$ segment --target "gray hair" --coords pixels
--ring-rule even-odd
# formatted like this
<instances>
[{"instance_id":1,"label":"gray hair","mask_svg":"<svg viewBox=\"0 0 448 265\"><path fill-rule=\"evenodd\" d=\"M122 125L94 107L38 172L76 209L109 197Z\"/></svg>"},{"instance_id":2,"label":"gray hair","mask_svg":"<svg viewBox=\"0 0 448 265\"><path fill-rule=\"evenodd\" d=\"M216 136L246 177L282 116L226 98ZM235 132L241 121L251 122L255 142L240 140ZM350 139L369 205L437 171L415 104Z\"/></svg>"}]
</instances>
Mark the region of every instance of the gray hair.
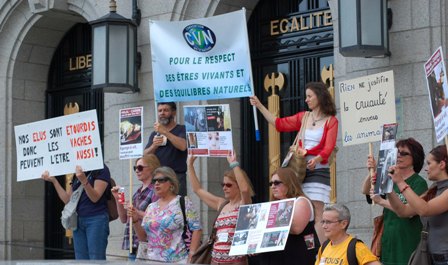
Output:
<instances>
[{"instance_id":1,"label":"gray hair","mask_svg":"<svg viewBox=\"0 0 448 265\"><path fill-rule=\"evenodd\" d=\"M154 176L158 173L165 176L169 178L169 180L173 186L174 188L172 191L176 196L179 192L179 187L180 185L176 174L174 170L169 167L163 166L154 170L153 176Z\"/></svg>"},{"instance_id":2,"label":"gray hair","mask_svg":"<svg viewBox=\"0 0 448 265\"><path fill-rule=\"evenodd\" d=\"M349 210L346 206L342 204L335 203L333 204L326 204L324 207L324 212L327 211L334 211L338 213L338 218L340 221L345 220L349 221L348 222L346 229L347 229L350 223L351 217L350 211Z\"/></svg>"}]
</instances>

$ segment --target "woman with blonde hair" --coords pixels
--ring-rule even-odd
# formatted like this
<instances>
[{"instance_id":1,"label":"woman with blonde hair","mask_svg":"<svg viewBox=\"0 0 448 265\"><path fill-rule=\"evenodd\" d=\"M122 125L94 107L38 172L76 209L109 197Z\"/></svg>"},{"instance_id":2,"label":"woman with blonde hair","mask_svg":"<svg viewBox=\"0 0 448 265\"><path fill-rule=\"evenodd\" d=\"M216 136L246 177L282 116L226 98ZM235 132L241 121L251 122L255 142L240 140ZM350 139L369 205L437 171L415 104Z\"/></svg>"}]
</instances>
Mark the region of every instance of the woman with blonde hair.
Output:
<instances>
[{"instance_id":1,"label":"woman with blonde hair","mask_svg":"<svg viewBox=\"0 0 448 265\"><path fill-rule=\"evenodd\" d=\"M158 167L153 174L153 178L151 182L154 186L155 192L159 199L148 206L142 220L139 219L137 213L132 206L128 210L128 215L133 217L134 228L139 238L140 244L147 243L147 251L142 259L148 260L152 263L187 263L199 245L202 232L199 220L199 216L191 201L188 197L184 197L185 201L185 208L186 224L191 232L192 230L192 236L190 248L188 249L183 237L184 227L184 219L180 203L179 188L179 182L173 169L166 167Z\"/></svg>"},{"instance_id":2,"label":"woman with blonde hair","mask_svg":"<svg viewBox=\"0 0 448 265\"><path fill-rule=\"evenodd\" d=\"M151 182L153 177L153 171L157 168L161 166L158 158L153 154L149 154L137 159L135 163L134 170L136 173L138 180L142 182L142 186L135 191L132 198L132 204L138 216L139 220L143 219L146 209L151 202L155 202L158 198L154 191L154 186ZM118 185L112 188L112 193L117 203L117 208L121 222L126 224L123 238L122 249L129 250L130 246L129 233L129 219L126 212L127 205L118 203L118 190L121 188ZM135 260L138 246L138 237L133 230L132 250L129 255L129 260Z\"/></svg>"},{"instance_id":3,"label":"woman with blonde hair","mask_svg":"<svg viewBox=\"0 0 448 265\"><path fill-rule=\"evenodd\" d=\"M291 198L296 198L294 211L292 214L292 222L290 232L284 250L264 253L260 254L260 265L274 265L279 264L284 265L295 264L299 263L303 265L313 265L320 246L319 240L315 228L315 223L314 208L311 202L304 193L300 185L294 172L288 168L278 168L273 174L269 183L271 190L271 201L281 200Z\"/></svg>"},{"instance_id":4,"label":"woman with blonde hair","mask_svg":"<svg viewBox=\"0 0 448 265\"><path fill-rule=\"evenodd\" d=\"M237 222L239 207L245 204L249 204L252 202L251 198L254 194L250 181L245 172L241 169L239 164L234 154L227 157L231 170L224 173L223 181L221 185L224 193L224 197L217 196L202 188L194 168L194 162L197 157L189 156L187 160L188 170L188 174L193 191L198 195L200 199L204 202L211 208L215 210L222 209L213 225L216 230L216 239L214 243L212 254L212 264L244 265L247 264L247 256L229 256L229 253Z\"/></svg>"}]
</instances>

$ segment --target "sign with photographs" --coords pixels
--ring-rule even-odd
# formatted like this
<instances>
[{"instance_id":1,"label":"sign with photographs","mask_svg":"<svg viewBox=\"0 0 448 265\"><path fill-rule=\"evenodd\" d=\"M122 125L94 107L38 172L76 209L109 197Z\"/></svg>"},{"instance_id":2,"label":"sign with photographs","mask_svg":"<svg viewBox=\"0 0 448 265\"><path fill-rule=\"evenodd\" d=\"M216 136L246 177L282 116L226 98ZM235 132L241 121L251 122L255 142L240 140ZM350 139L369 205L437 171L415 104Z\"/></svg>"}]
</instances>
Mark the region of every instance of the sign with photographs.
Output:
<instances>
[{"instance_id":1,"label":"sign with photographs","mask_svg":"<svg viewBox=\"0 0 448 265\"><path fill-rule=\"evenodd\" d=\"M194 105L184 106L184 120L186 128L188 153L197 156L208 156L217 157L228 156L233 149L232 132L230 109L228 104L221 105Z\"/></svg>"},{"instance_id":2,"label":"sign with photographs","mask_svg":"<svg viewBox=\"0 0 448 265\"><path fill-rule=\"evenodd\" d=\"M433 118L436 137L438 142L442 141L444 137L447 133L448 127L448 122L447 103L448 91L447 78L445 74L446 70L443 58L442 48L440 46L436 51L431 57L425 64L424 66L429 98L430 107L432 114Z\"/></svg>"},{"instance_id":3,"label":"sign with photographs","mask_svg":"<svg viewBox=\"0 0 448 265\"><path fill-rule=\"evenodd\" d=\"M143 133L143 107L136 107L134 108L121 109L119 112L119 157L121 160L125 159L129 159L142 157L143 153L143 141L142 137Z\"/></svg>"},{"instance_id":4,"label":"sign with photographs","mask_svg":"<svg viewBox=\"0 0 448 265\"><path fill-rule=\"evenodd\" d=\"M379 153L377 167L377 176L374 188L374 194L386 194L392 192L393 186L393 182L390 176L388 175L389 171L389 167L396 164L398 150L395 146L396 135L398 126L397 122L392 124L387 124L383 125L382 140Z\"/></svg>"},{"instance_id":5,"label":"sign with photographs","mask_svg":"<svg viewBox=\"0 0 448 265\"><path fill-rule=\"evenodd\" d=\"M241 206L240 205L236 229L229 255L242 255L283 250L286 244L289 233L295 206L295 198L282 200ZM314 239L306 243L309 244L314 244ZM217 241L221 240L219 235L217 235Z\"/></svg>"}]
</instances>

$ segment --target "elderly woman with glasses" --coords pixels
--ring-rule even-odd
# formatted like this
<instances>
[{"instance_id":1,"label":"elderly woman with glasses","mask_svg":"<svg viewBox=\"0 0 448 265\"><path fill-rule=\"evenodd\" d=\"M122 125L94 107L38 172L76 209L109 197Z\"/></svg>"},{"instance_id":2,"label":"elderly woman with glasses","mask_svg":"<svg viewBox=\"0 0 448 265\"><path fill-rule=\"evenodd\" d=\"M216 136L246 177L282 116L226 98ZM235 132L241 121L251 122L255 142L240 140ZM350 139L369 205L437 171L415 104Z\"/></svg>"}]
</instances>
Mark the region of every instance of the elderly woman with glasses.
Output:
<instances>
[{"instance_id":1,"label":"elderly woman with glasses","mask_svg":"<svg viewBox=\"0 0 448 265\"><path fill-rule=\"evenodd\" d=\"M420 219L417 215L402 216L395 211L390 205L390 201L378 195L373 194L372 181L369 174L365 179L363 187L363 193L369 196L368 201L372 200L378 205L384 207L383 214L383 221L384 229L381 238L381 252L375 254L379 255L381 262L386 265L406 265L412 252L415 250L420 239L420 233L422 226ZM399 169L404 181L419 195L423 193L427 190L427 182L419 175L424 163L424 151L422 145L413 138L407 138L397 142L396 146L398 149L397 161L395 168ZM376 166L374 158L369 156L367 163L367 168L376 170ZM393 192L405 203L407 203L400 191L397 185L393 185Z\"/></svg>"},{"instance_id":2,"label":"elderly woman with glasses","mask_svg":"<svg viewBox=\"0 0 448 265\"><path fill-rule=\"evenodd\" d=\"M239 208L241 205L248 204L252 202L251 198L254 194L250 181L245 173L240 167L234 154L227 157L231 171L226 171L223 178L222 187L224 193L224 197L217 196L202 188L194 168L194 162L197 157L189 156L187 160L188 170L188 174L193 191L198 195L200 199L204 202L211 208L215 210L222 209L214 225L217 237L214 243L212 254L212 264L247 265L247 256L229 256L229 253L236 227Z\"/></svg>"},{"instance_id":3,"label":"elderly woman with glasses","mask_svg":"<svg viewBox=\"0 0 448 265\"><path fill-rule=\"evenodd\" d=\"M315 259L320 245L315 226L315 219L314 208L311 202L304 193L300 185L294 172L288 168L278 168L273 174L269 183L271 188L271 196L270 200L273 201L291 198L296 198L294 211L292 215L292 222L290 232L285 247L283 251L279 251L263 253L259 255L260 265L274 265L278 264L285 265L294 264L311 265L315 263Z\"/></svg>"},{"instance_id":4,"label":"elderly woman with glasses","mask_svg":"<svg viewBox=\"0 0 448 265\"><path fill-rule=\"evenodd\" d=\"M143 257L137 257L143 259L148 260L152 263L187 263L191 254L195 252L199 245L202 232L197 211L195 210L191 201L188 197L184 197L185 201L185 208L186 224L192 233L191 245L189 250L183 237L184 229L184 219L180 202L181 197L177 195L179 191L179 182L174 171L168 167L159 167L154 171L151 183L154 185L155 192L159 199L148 206L141 221L133 207L129 207L128 211L128 215L133 217L134 228L137 234L141 244L146 241L147 250Z\"/></svg>"},{"instance_id":5,"label":"elderly woman with glasses","mask_svg":"<svg viewBox=\"0 0 448 265\"><path fill-rule=\"evenodd\" d=\"M161 166L158 158L153 153L142 157L136 160L134 168L138 179L142 183L141 187L136 190L132 198L132 204L137 214L139 220L142 220L146 209L151 202L155 202L159 198L155 195L154 186L151 182L153 177L153 171L157 168ZM129 220L126 212L127 204L118 203L118 192L121 186L116 186L112 188L112 193L117 203L117 207L121 223L126 223L122 245L122 249L126 250L130 250L129 229L130 218ZM133 232L132 248L128 258L131 260L135 260L138 244L138 238L134 231Z\"/></svg>"},{"instance_id":6,"label":"elderly woman with glasses","mask_svg":"<svg viewBox=\"0 0 448 265\"><path fill-rule=\"evenodd\" d=\"M428 249L434 265L444 265L448 264L448 228L447 224L448 220L448 157L446 145L440 145L431 150L427 158L427 164L426 169L429 180L435 183L424 196L420 196L405 179L401 168L395 167L390 168L394 172L389 174L397 187L400 191L400 197L394 193L388 194L391 206L401 217L407 217L419 215L428 232ZM403 198L406 200L406 204L402 203ZM402 239L404 235L400 235Z\"/></svg>"}]
</instances>

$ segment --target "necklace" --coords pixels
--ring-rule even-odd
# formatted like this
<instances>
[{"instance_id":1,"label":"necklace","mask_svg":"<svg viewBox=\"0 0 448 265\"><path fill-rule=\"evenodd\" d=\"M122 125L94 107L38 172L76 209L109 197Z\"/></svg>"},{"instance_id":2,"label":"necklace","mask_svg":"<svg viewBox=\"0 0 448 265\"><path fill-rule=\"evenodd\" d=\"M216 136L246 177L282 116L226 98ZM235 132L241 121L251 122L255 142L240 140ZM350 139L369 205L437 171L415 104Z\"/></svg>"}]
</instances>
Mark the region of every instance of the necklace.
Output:
<instances>
[{"instance_id":1,"label":"necklace","mask_svg":"<svg viewBox=\"0 0 448 265\"><path fill-rule=\"evenodd\" d=\"M324 116L319 119L315 119L313 113L311 113L312 122L312 126L315 126L316 124L316 122L318 122L324 119L326 117Z\"/></svg>"}]
</instances>

